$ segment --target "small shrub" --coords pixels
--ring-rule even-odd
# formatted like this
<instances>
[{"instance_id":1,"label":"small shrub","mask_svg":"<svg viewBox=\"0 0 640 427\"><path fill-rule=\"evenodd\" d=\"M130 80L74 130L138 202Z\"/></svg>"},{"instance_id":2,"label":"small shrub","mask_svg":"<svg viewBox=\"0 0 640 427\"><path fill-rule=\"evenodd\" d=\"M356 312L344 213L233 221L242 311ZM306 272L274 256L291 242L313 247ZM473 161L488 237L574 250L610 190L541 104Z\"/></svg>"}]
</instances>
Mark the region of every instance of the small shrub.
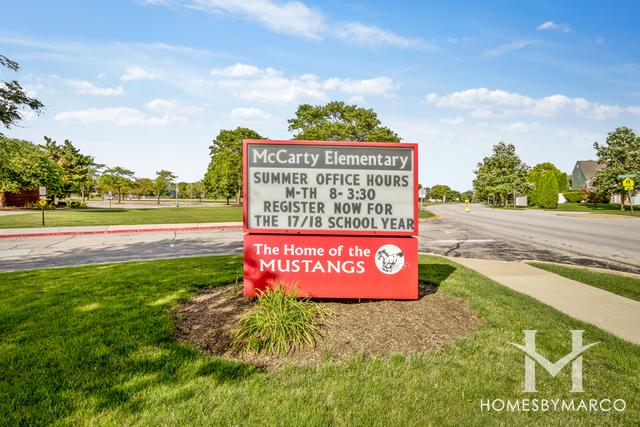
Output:
<instances>
[{"instance_id":1,"label":"small shrub","mask_svg":"<svg viewBox=\"0 0 640 427\"><path fill-rule=\"evenodd\" d=\"M68 207L73 208L84 208L86 207L86 203L82 203L81 201L71 201L68 203Z\"/></svg>"},{"instance_id":2,"label":"small shrub","mask_svg":"<svg viewBox=\"0 0 640 427\"><path fill-rule=\"evenodd\" d=\"M322 334L317 322L326 319L329 314L328 310L306 299L297 298L293 289L289 291L284 283L276 282L273 286L258 294L256 305L249 312L242 316L231 332L232 346L237 349L260 351L273 354L285 354L296 349L298 346L305 345L313 346L316 338Z\"/></svg>"},{"instance_id":3,"label":"small shrub","mask_svg":"<svg viewBox=\"0 0 640 427\"><path fill-rule=\"evenodd\" d=\"M567 191L563 193L563 197L564 196L566 201L572 203L578 203L582 201L584 196L583 192L579 190L576 190L572 191Z\"/></svg>"}]
</instances>

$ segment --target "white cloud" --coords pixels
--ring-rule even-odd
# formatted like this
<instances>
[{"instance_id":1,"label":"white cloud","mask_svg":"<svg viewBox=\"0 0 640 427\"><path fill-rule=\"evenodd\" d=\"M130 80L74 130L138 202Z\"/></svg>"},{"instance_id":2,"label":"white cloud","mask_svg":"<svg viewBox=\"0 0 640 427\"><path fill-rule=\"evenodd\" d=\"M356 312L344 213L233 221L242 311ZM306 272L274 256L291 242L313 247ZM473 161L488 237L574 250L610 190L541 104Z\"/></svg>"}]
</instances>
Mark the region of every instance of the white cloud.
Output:
<instances>
[{"instance_id":1,"label":"white cloud","mask_svg":"<svg viewBox=\"0 0 640 427\"><path fill-rule=\"evenodd\" d=\"M146 104L146 108L150 111L154 112L165 113L191 114L203 111L201 107L192 106L180 104L174 101L164 99L160 98L156 98Z\"/></svg>"},{"instance_id":2,"label":"white cloud","mask_svg":"<svg viewBox=\"0 0 640 427\"><path fill-rule=\"evenodd\" d=\"M627 108L627 111L635 115L639 115L640 117L640 106L632 106Z\"/></svg>"},{"instance_id":3,"label":"white cloud","mask_svg":"<svg viewBox=\"0 0 640 427\"><path fill-rule=\"evenodd\" d=\"M441 107L450 107L471 110L472 116L478 118L497 117L518 114L524 114L547 117L565 113L571 113L583 117L598 119L603 119L617 116L624 110L616 105L609 105L597 103L581 98L571 98L557 94L537 99L516 93L502 90L491 90L484 88L477 88L452 93L441 96L436 93L430 93L425 96L425 100L429 103Z\"/></svg>"},{"instance_id":4,"label":"white cloud","mask_svg":"<svg viewBox=\"0 0 640 427\"><path fill-rule=\"evenodd\" d=\"M348 102L352 104L362 105L367 104L367 103L366 99L362 96L358 95L354 95L348 99Z\"/></svg>"},{"instance_id":5,"label":"white cloud","mask_svg":"<svg viewBox=\"0 0 640 427\"><path fill-rule=\"evenodd\" d=\"M174 102L159 98L157 98L147 103L146 106L150 111L159 112L173 111L177 108L177 104Z\"/></svg>"},{"instance_id":6,"label":"white cloud","mask_svg":"<svg viewBox=\"0 0 640 427\"><path fill-rule=\"evenodd\" d=\"M498 126L498 129L505 131L526 132L535 130L540 129L540 124L536 122L515 122L507 124Z\"/></svg>"},{"instance_id":7,"label":"white cloud","mask_svg":"<svg viewBox=\"0 0 640 427\"><path fill-rule=\"evenodd\" d=\"M509 43L503 44L498 46L494 48L489 49L484 52L484 56L491 57L497 57L505 54L512 51L521 49L525 47L537 43L532 40L516 40Z\"/></svg>"},{"instance_id":8,"label":"white cloud","mask_svg":"<svg viewBox=\"0 0 640 427\"><path fill-rule=\"evenodd\" d=\"M262 119L262 120L270 118L269 114L257 108L244 108L241 107L237 108L233 108L229 115L233 119Z\"/></svg>"},{"instance_id":9,"label":"white cloud","mask_svg":"<svg viewBox=\"0 0 640 427\"><path fill-rule=\"evenodd\" d=\"M383 95L394 91L398 88L398 84L388 77L381 76L369 79L358 80L333 78L328 79L324 84L324 88L331 90L338 90L347 94L362 95Z\"/></svg>"},{"instance_id":10,"label":"white cloud","mask_svg":"<svg viewBox=\"0 0 640 427\"><path fill-rule=\"evenodd\" d=\"M463 117L459 116L458 116L454 118L443 118L439 120L440 122L444 124L455 125L463 123L465 120Z\"/></svg>"},{"instance_id":11,"label":"white cloud","mask_svg":"<svg viewBox=\"0 0 640 427\"><path fill-rule=\"evenodd\" d=\"M348 22L337 26L334 33L337 38L352 44L367 45L374 47L396 47L406 49L432 49L435 47L418 38L408 38L378 27L364 24L360 22Z\"/></svg>"},{"instance_id":12,"label":"white cloud","mask_svg":"<svg viewBox=\"0 0 640 427\"><path fill-rule=\"evenodd\" d=\"M258 22L274 31L286 34L300 35L305 37L317 39L321 38L327 27L324 16L319 10L309 7L301 2L293 0L282 3L266 0L193 0L188 7L216 14L225 13L238 16Z\"/></svg>"},{"instance_id":13,"label":"white cloud","mask_svg":"<svg viewBox=\"0 0 640 427\"><path fill-rule=\"evenodd\" d=\"M187 8L201 11L216 15L230 15L257 22L269 29L279 33L301 36L313 39L334 38L351 44L375 47L393 47L405 49L431 49L435 47L420 38L405 37L389 30L359 22L334 23L328 21L322 11L297 0L175 0L175 4L180 4ZM147 0L148 4L170 6L170 0Z\"/></svg>"},{"instance_id":14,"label":"white cloud","mask_svg":"<svg viewBox=\"0 0 640 427\"><path fill-rule=\"evenodd\" d=\"M91 108L83 110L69 111L58 113L54 118L55 120L67 123L81 123L85 124L96 123L110 123L122 126L141 124L146 124L154 126L165 126L169 124L182 124L187 122L186 117L178 115L164 115L159 117L149 116L136 109L127 107L107 107L105 108Z\"/></svg>"},{"instance_id":15,"label":"white cloud","mask_svg":"<svg viewBox=\"0 0 640 427\"><path fill-rule=\"evenodd\" d=\"M283 104L306 101L325 101L328 97L328 92L335 91L351 95L386 95L396 90L398 86L392 79L382 76L369 79L349 79L333 78L323 81L317 76L312 74L305 74L288 77L281 71L271 67L261 68L250 65L239 63L226 68L213 70L212 75L226 77L213 80L212 84L230 90L236 97L246 100L263 102L273 104ZM202 85L206 82L198 82Z\"/></svg>"},{"instance_id":16,"label":"white cloud","mask_svg":"<svg viewBox=\"0 0 640 427\"><path fill-rule=\"evenodd\" d=\"M147 80L156 79L158 76L155 72L147 70L139 66L133 66L127 68L125 74L121 78L122 81Z\"/></svg>"},{"instance_id":17,"label":"white cloud","mask_svg":"<svg viewBox=\"0 0 640 427\"><path fill-rule=\"evenodd\" d=\"M542 31L545 30L560 30L564 32L572 32L573 30L568 24L564 23L556 23L553 21L546 21L536 27L537 29Z\"/></svg>"},{"instance_id":18,"label":"white cloud","mask_svg":"<svg viewBox=\"0 0 640 427\"><path fill-rule=\"evenodd\" d=\"M230 77L251 77L255 76L260 73L260 69L258 67L241 63L237 63L222 69L212 69L211 74L215 76Z\"/></svg>"},{"instance_id":19,"label":"white cloud","mask_svg":"<svg viewBox=\"0 0 640 427\"><path fill-rule=\"evenodd\" d=\"M114 88L104 88L98 87L92 83L88 81L82 80L77 80L67 79L65 82L67 86L71 87L76 93L81 94L85 94L97 96L120 96L126 94L122 86L118 86Z\"/></svg>"}]
</instances>

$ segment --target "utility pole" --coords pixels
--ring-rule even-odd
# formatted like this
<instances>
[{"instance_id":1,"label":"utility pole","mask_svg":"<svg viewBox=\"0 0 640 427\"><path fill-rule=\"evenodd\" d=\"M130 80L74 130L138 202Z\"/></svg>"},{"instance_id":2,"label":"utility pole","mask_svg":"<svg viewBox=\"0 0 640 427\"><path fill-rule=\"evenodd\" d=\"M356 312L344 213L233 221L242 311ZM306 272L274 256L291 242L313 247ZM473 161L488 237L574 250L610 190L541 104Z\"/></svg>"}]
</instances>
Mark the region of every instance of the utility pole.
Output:
<instances>
[{"instance_id":1,"label":"utility pole","mask_svg":"<svg viewBox=\"0 0 640 427\"><path fill-rule=\"evenodd\" d=\"M179 207L178 194L179 189L178 187L178 183L175 184L176 196L176 207Z\"/></svg>"}]
</instances>

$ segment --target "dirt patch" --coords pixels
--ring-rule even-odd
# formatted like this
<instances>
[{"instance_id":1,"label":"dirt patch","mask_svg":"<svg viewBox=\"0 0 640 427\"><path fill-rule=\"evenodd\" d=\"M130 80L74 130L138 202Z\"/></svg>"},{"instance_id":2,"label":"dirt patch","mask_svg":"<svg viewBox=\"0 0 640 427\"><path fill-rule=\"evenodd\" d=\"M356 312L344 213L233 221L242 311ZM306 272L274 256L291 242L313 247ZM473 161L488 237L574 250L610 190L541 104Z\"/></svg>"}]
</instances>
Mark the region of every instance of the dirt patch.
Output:
<instances>
[{"instance_id":1,"label":"dirt patch","mask_svg":"<svg viewBox=\"0 0 640 427\"><path fill-rule=\"evenodd\" d=\"M472 334L481 325L481 320L463 299L440 293L429 294L416 301L367 301L347 300L318 302L333 313L323 326L323 337L318 339L314 348L303 347L288 355L272 356L234 351L231 346L230 331L243 313L251 308L255 302L242 297L242 286L230 285L201 291L193 299L173 309L173 318L178 338L208 353L255 365L262 368L273 368L286 364L319 364L324 360L340 361L359 355L366 357L391 355L395 353L409 355L439 348L452 343L458 339Z\"/></svg>"}]
</instances>

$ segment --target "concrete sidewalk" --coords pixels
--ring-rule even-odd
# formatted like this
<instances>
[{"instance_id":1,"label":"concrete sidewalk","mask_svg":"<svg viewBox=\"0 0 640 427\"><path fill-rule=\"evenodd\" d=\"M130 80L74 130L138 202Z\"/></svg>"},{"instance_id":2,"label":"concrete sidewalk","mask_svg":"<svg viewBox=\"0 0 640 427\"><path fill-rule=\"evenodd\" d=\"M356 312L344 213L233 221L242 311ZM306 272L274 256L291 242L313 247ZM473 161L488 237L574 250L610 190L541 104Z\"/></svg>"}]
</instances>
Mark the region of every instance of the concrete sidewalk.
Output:
<instances>
[{"instance_id":1,"label":"concrete sidewalk","mask_svg":"<svg viewBox=\"0 0 640 427\"><path fill-rule=\"evenodd\" d=\"M640 302L629 299L598 288L594 287L542 270L521 262L455 258L455 262L474 270L487 277L503 285L534 298L572 317L598 327L634 344L640 345Z\"/></svg>"},{"instance_id":2,"label":"concrete sidewalk","mask_svg":"<svg viewBox=\"0 0 640 427\"><path fill-rule=\"evenodd\" d=\"M59 227L25 228L8 228L0 229L0 239L5 238L38 237L49 236L64 236L106 234L119 234L149 232L195 231L200 230L208 230L242 228L242 222L216 222L214 223L195 223L173 224L152 224L130 225L87 226Z\"/></svg>"}]
</instances>

